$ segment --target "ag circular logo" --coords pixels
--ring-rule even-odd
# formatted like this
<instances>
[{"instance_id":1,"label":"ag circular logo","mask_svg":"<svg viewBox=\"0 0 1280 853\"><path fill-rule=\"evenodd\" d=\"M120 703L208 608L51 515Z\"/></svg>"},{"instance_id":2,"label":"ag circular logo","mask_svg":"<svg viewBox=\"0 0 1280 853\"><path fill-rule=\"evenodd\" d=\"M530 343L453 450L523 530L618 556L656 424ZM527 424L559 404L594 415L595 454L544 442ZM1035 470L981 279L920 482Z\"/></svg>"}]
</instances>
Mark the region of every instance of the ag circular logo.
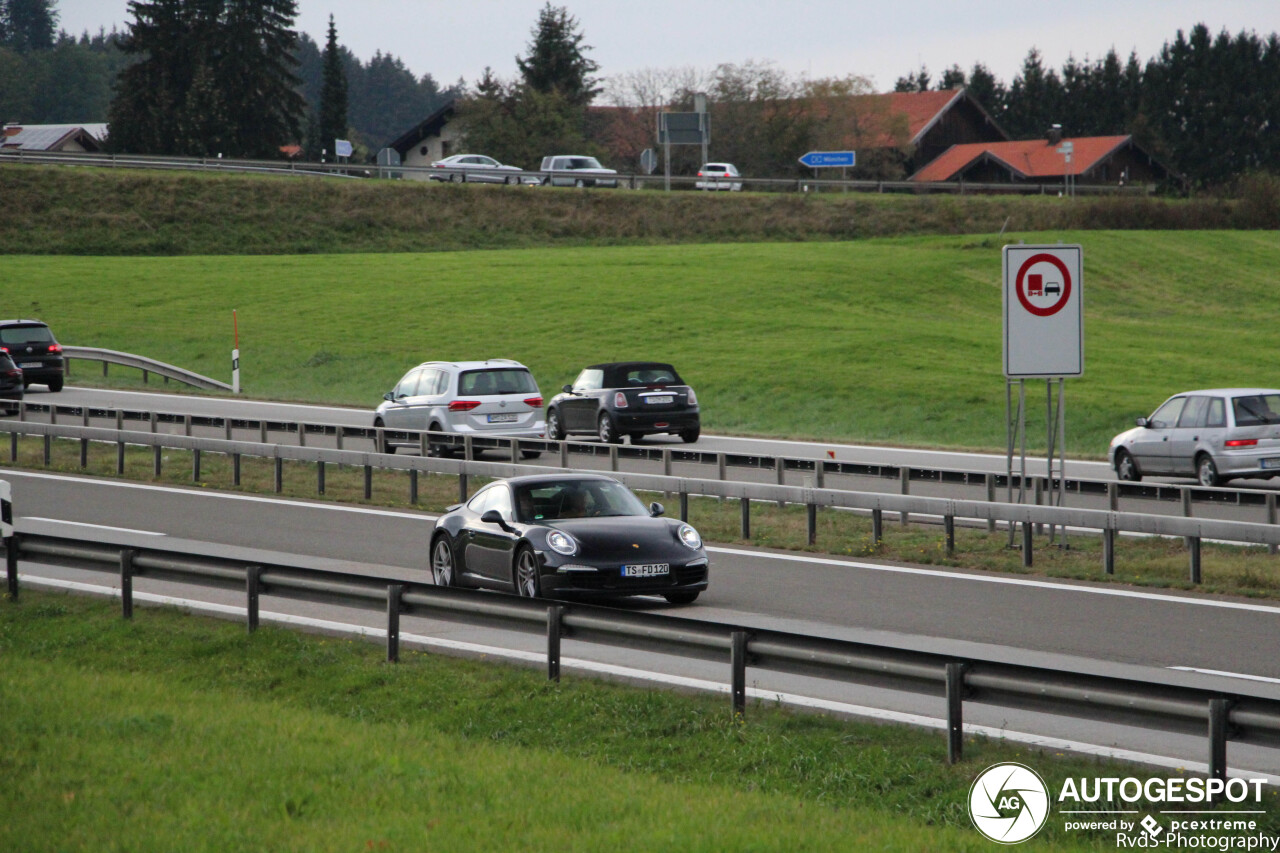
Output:
<instances>
[{"instance_id":1,"label":"ag circular logo","mask_svg":"<svg viewBox=\"0 0 1280 853\"><path fill-rule=\"evenodd\" d=\"M1017 763L1001 763L989 767L975 779L969 796L969 811L975 826L986 838L1001 844L1015 844L1031 838L1042 828L1048 819L1050 801L1046 783L1033 769Z\"/></svg>"}]
</instances>

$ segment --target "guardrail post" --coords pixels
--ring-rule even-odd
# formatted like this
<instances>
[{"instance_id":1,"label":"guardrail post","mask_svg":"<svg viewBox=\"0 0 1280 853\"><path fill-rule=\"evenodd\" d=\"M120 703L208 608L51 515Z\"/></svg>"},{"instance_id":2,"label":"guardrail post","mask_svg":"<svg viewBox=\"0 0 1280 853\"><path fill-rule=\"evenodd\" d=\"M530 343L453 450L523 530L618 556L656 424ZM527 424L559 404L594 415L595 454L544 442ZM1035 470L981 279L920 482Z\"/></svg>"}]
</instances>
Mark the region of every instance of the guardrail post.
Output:
<instances>
[{"instance_id":1,"label":"guardrail post","mask_svg":"<svg viewBox=\"0 0 1280 853\"><path fill-rule=\"evenodd\" d=\"M125 443L122 441L117 441L117 476L123 476L125 471Z\"/></svg>"},{"instance_id":2,"label":"guardrail post","mask_svg":"<svg viewBox=\"0 0 1280 853\"><path fill-rule=\"evenodd\" d=\"M1118 512L1119 490L1119 483L1111 482L1107 484L1108 507L1111 512Z\"/></svg>"},{"instance_id":3,"label":"guardrail post","mask_svg":"<svg viewBox=\"0 0 1280 853\"><path fill-rule=\"evenodd\" d=\"M459 502L466 502L468 498L468 476L465 472L459 473Z\"/></svg>"},{"instance_id":4,"label":"guardrail post","mask_svg":"<svg viewBox=\"0 0 1280 853\"><path fill-rule=\"evenodd\" d=\"M954 555L955 545L955 518L951 515L946 515L944 519L945 547L947 556L950 557Z\"/></svg>"},{"instance_id":5,"label":"guardrail post","mask_svg":"<svg viewBox=\"0 0 1280 853\"><path fill-rule=\"evenodd\" d=\"M142 376L142 381L144 386L148 384L149 375L149 371L145 368L141 370Z\"/></svg>"},{"instance_id":6,"label":"guardrail post","mask_svg":"<svg viewBox=\"0 0 1280 853\"><path fill-rule=\"evenodd\" d=\"M1189 487L1180 487L1179 489L1181 506L1184 517L1192 517L1191 490ZM1191 546L1191 537L1185 537L1185 544L1189 549Z\"/></svg>"},{"instance_id":7,"label":"guardrail post","mask_svg":"<svg viewBox=\"0 0 1280 853\"><path fill-rule=\"evenodd\" d=\"M429 436L427 432L421 432L419 435L419 456L426 457L430 455L429 440ZM338 430L342 430L340 426Z\"/></svg>"},{"instance_id":8,"label":"guardrail post","mask_svg":"<svg viewBox=\"0 0 1280 853\"><path fill-rule=\"evenodd\" d=\"M122 608L122 617L127 620L131 620L133 615L133 596L132 592L133 570L133 564L136 551L126 548L121 551L119 560Z\"/></svg>"},{"instance_id":9,"label":"guardrail post","mask_svg":"<svg viewBox=\"0 0 1280 853\"><path fill-rule=\"evenodd\" d=\"M520 460L519 445L519 439L513 436L510 440L510 461L517 464Z\"/></svg>"},{"instance_id":10,"label":"guardrail post","mask_svg":"<svg viewBox=\"0 0 1280 853\"><path fill-rule=\"evenodd\" d=\"M785 462L784 457L775 457L775 466L776 480L777 484L781 486L785 485ZM780 499L777 503L779 508L784 508L786 504L785 500Z\"/></svg>"},{"instance_id":11,"label":"guardrail post","mask_svg":"<svg viewBox=\"0 0 1280 853\"><path fill-rule=\"evenodd\" d=\"M872 535L873 545L878 545L882 542L883 536L883 510L876 508L872 510Z\"/></svg>"},{"instance_id":12,"label":"guardrail post","mask_svg":"<svg viewBox=\"0 0 1280 853\"><path fill-rule=\"evenodd\" d=\"M153 448L153 476L158 479L162 476L162 457L163 447L156 444Z\"/></svg>"},{"instance_id":13,"label":"guardrail post","mask_svg":"<svg viewBox=\"0 0 1280 853\"><path fill-rule=\"evenodd\" d=\"M559 466L561 469L568 467L568 441L562 440L559 447Z\"/></svg>"},{"instance_id":14,"label":"guardrail post","mask_svg":"<svg viewBox=\"0 0 1280 853\"><path fill-rule=\"evenodd\" d=\"M1188 548L1190 557L1190 582L1197 585L1201 583L1201 537L1187 537Z\"/></svg>"},{"instance_id":15,"label":"guardrail post","mask_svg":"<svg viewBox=\"0 0 1280 853\"><path fill-rule=\"evenodd\" d=\"M193 482L197 483L200 481L201 467L201 449L193 449L192 453L193 459L193 474L192 472Z\"/></svg>"},{"instance_id":16,"label":"guardrail post","mask_svg":"<svg viewBox=\"0 0 1280 853\"><path fill-rule=\"evenodd\" d=\"M672 454L670 448L663 448L662 453L663 476L672 476Z\"/></svg>"},{"instance_id":17,"label":"guardrail post","mask_svg":"<svg viewBox=\"0 0 1280 853\"><path fill-rule=\"evenodd\" d=\"M1219 697L1209 700L1208 725L1209 749L1208 774L1210 778L1225 782L1227 774L1227 743L1229 704L1227 699Z\"/></svg>"},{"instance_id":18,"label":"guardrail post","mask_svg":"<svg viewBox=\"0 0 1280 853\"><path fill-rule=\"evenodd\" d=\"M561 644L563 613L564 609L562 605L549 605L547 613L547 670L548 680L560 682Z\"/></svg>"},{"instance_id":19,"label":"guardrail post","mask_svg":"<svg viewBox=\"0 0 1280 853\"><path fill-rule=\"evenodd\" d=\"M387 594L387 644L386 648L387 662L392 663L399 663L400 616L401 601L405 585L399 584L389 584Z\"/></svg>"},{"instance_id":20,"label":"guardrail post","mask_svg":"<svg viewBox=\"0 0 1280 853\"><path fill-rule=\"evenodd\" d=\"M149 431L154 434L158 432L158 419L155 412L149 412L145 414L149 425Z\"/></svg>"},{"instance_id":21,"label":"guardrail post","mask_svg":"<svg viewBox=\"0 0 1280 853\"><path fill-rule=\"evenodd\" d=\"M947 748L947 764L957 764L963 757L963 721L964 677L966 665L960 662L947 662L946 667L946 694L948 743Z\"/></svg>"},{"instance_id":22,"label":"guardrail post","mask_svg":"<svg viewBox=\"0 0 1280 853\"><path fill-rule=\"evenodd\" d=\"M900 489L900 493L905 496L909 494L910 474L909 468L904 467L899 469ZM900 513L900 523L905 526L909 521L909 513L905 511Z\"/></svg>"},{"instance_id":23,"label":"guardrail post","mask_svg":"<svg viewBox=\"0 0 1280 853\"><path fill-rule=\"evenodd\" d=\"M617 445L611 444L609 447L609 457L611 470L615 472L619 470L619 449Z\"/></svg>"},{"instance_id":24,"label":"guardrail post","mask_svg":"<svg viewBox=\"0 0 1280 853\"><path fill-rule=\"evenodd\" d=\"M18 600L19 594L18 561L20 550L20 534L14 533L4 539L6 556L7 596L14 601Z\"/></svg>"},{"instance_id":25,"label":"guardrail post","mask_svg":"<svg viewBox=\"0 0 1280 853\"><path fill-rule=\"evenodd\" d=\"M336 426L336 449L340 450L344 449L344 440L345 428L341 425Z\"/></svg>"},{"instance_id":26,"label":"guardrail post","mask_svg":"<svg viewBox=\"0 0 1280 853\"><path fill-rule=\"evenodd\" d=\"M1277 498L1275 493L1271 492L1266 495L1266 509L1267 523L1273 525L1277 524ZM1275 555L1280 550L1280 546L1273 543L1268 545L1268 550L1270 554Z\"/></svg>"},{"instance_id":27,"label":"guardrail post","mask_svg":"<svg viewBox=\"0 0 1280 853\"><path fill-rule=\"evenodd\" d=\"M279 456L273 458L273 479L274 491L278 494L283 492L283 459Z\"/></svg>"},{"instance_id":28,"label":"guardrail post","mask_svg":"<svg viewBox=\"0 0 1280 853\"><path fill-rule=\"evenodd\" d=\"M297 437L299 446L306 446L306 435L305 424L300 422L297 426Z\"/></svg>"},{"instance_id":29,"label":"guardrail post","mask_svg":"<svg viewBox=\"0 0 1280 853\"><path fill-rule=\"evenodd\" d=\"M419 473L416 468L409 469L409 501L411 505L416 505L419 500L419 484L418 479Z\"/></svg>"},{"instance_id":30,"label":"guardrail post","mask_svg":"<svg viewBox=\"0 0 1280 853\"><path fill-rule=\"evenodd\" d=\"M87 467L88 455L88 449L89 443L88 439L80 439L80 467L83 469Z\"/></svg>"},{"instance_id":31,"label":"guardrail post","mask_svg":"<svg viewBox=\"0 0 1280 853\"><path fill-rule=\"evenodd\" d=\"M811 546L816 544L816 526L817 506L811 502L806 505L806 515L807 543Z\"/></svg>"},{"instance_id":32,"label":"guardrail post","mask_svg":"<svg viewBox=\"0 0 1280 853\"><path fill-rule=\"evenodd\" d=\"M241 486L241 477L242 455L237 452L232 454L233 476L233 485L237 487Z\"/></svg>"},{"instance_id":33,"label":"guardrail post","mask_svg":"<svg viewBox=\"0 0 1280 853\"><path fill-rule=\"evenodd\" d=\"M1116 530L1112 527L1107 527L1103 529L1103 563L1104 573L1108 575L1114 575L1115 571L1115 556Z\"/></svg>"},{"instance_id":34,"label":"guardrail post","mask_svg":"<svg viewBox=\"0 0 1280 853\"><path fill-rule=\"evenodd\" d=\"M1033 566L1033 527L1030 522L1024 521L1021 526L1022 530L1022 563L1024 567L1029 568Z\"/></svg>"},{"instance_id":35,"label":"guardrail post","mask_svg":"<svg viewBox=\"0 0 1280 853\"><path fill-rule=\"evenodd\" d=\"M115 410L115 427L117 431L123 431L124 423L123 410Z\"/></svg>"},{"instance_id":36,"label":"guardrail post","mask_svg":"<svg viewBox=\"0 0 1280 853\"><path fill-rule=\"evenodd\" d=\"M55 425L58 423L57 415L58 413L58 406L55 404L49 404L49 423Z\"/></svg>"},{"instance_id":37,"label":"guardrail post","mask_svg":"<svg viewBox=\"0 0 1280 853\"><path fill-rule=\"evenodd\" d=\"M996 498L995 491L995 475L988 473L984 475L984 481L987 503L994 503ZM996 529L996 522L994 518L989 518L986 523L988 533L994 533Z\"/></svg>"},{"instance_id":38,"label":"guardrail post","mask_svg":"<svg viewBox=\"0 0 1280 853\"><path fill-rule=\"evenodd\" d=\"M367 464L363 466L363 489L364 497L367 501L372 498L372 473L373 469L371 465Z\"/></svg>"},{"instance_id":39,"label":"guardrail post","mask_svg":"<svg viewBox=\"0 0 1280 853\"><path fill-rule=\"evenodd\" d=\"M474 460L473 436L467 434L464 438L464 459L470 461Z\"/></svg>"},{"instance_id":40,"label":"guardrail post","mask_svg":"<svg viewBox=\"0 0 1280 853\"><path fill-rule=\"evenodd\" d=\"M233 432L232 419L224 417L223 419L224 435L225 440L230 441L233 437Z\"/></svg>"},{"instance_id":41,"label":"guardrail post","mask_svg":"<svg viewBox=\"0 0 1280 853\"><path fill-rule=\"evenodd\" d=\"M186 436L191 436L192 432L192 416L186 413L183 417L183 434Z\"/></svg>"},{"instance_id":42,"label":"guardrail post","mask_svg":"<svg viewBox=\"0 0 1280 853\"><path fill-rule=\"evenodd\" d=\"M246 566L246 593L247 615L247 631L251 634L257 630L259 623L259 606L260 582L262 570L261 566Z\"/></svg>"},{"instance_id":43,"label":"guardrail post","mask_svg":"<svg viewBox=\"0 0 1280 853\"><path fill-rule=\"evenodd\" d=\"M19 433L13 431L10 435L10 462L16 462L18 458Z\"/></svg>"},{"instance_id":44,"label":"guardrail post","mask_svg":"<svg viewBox=\"0 0 1280 853\"><path fill-rule=\"evenodd\" d=\"M263 420L259 420L259 435L260 443L266 444L268 439L267 421Z\"/></svg>"},{"instance_id":45,"label":"guardrail post","mask_svg":"<svg viewBox=\"0 0 1280 853\"><path fill-rule=\"evenodd\" d=\"M733 631L731 639L731 691L733 712L735 716L744 714L746 705L746 679L745 675L747 651L747 633L743 631Z\"/></svg>"},{"instance_id":46,"label":"guardrail post","mask_svg":"<svg viewBox=\"0 0 1280 853\"><path fill-rule=\"evenodd\" d=\"M689 496L687 492L682 490L679 494L679 517L682 522L688 522Z\"/></svg>"},{"instance_id":47,"label":"guardrail post","mask_svg":"<svg viewBox=\"0 0 1280 853\"><path fill-rule=\"evenodd\" d=\"M726 480L726 455L722 452L716 454L717 460L718 479L722 481Z\"/></svg>"},{"instance_id":48,"label":"guardrail post","mask_svg":"<svg viewBox=\"0 0 1280 853\"><path fill-rule=\"evenodd\" d=\"M814 483L815 487L820 489L825 487L825 460L817 460L814 464L814 474L815 478Z\"/></svg>"},{"instance_id":49,"label":"guardrail post","mask_svg":"<svg viewBox=\"0 0 1280 853\"><path fill-rule=\"evenodd\" d=\"M325 495L325 462L322 460L317 460L317 495Z\"/></svg>"},{"instance_id":50,"label":"guardrail post","mask_svg":"<svg viewBox=\"0 0 1280 853\"><path fill-rule=\"evenodd\" d=\"M741 538L745 540L750 540L750 502L748 497L742 497L740 500L740 514L741 518L740 527Z\"/></svg>"},{"instance_id":51,"label":"guardrail post","mask_svg":"<svg viewBox=\"0 0 1280 853\"><path fill-rule=\"evenodd\" d=\"M102 371L103 377L108 377L108 362L104 361L102 363Z\"/></svg>"},{"instance_id":52,"label":"guardrail post","mask_svg":"<svg viewBox=\"0 0 1280 853\"><path fill-rule=\"evenodd\" d=\"M1035 477L1033 480L1033 501L1034 505L1039 506L1042 504L1045 487L1045 478ZM1044 526L1039 523L1034 523L1033 528L1035 535L1042 535Z\"/></svg>"},{"instance_id":53,"label":"guardrail post","mask_svg":"<svg viewBox=\"0 0 1280 853\"><path fill-rule=\"evenodd\" d=\"M47 434L43 436L43 463L45 467L51 466L51 458L52 436Z\"/></svg>"}]
</instances>

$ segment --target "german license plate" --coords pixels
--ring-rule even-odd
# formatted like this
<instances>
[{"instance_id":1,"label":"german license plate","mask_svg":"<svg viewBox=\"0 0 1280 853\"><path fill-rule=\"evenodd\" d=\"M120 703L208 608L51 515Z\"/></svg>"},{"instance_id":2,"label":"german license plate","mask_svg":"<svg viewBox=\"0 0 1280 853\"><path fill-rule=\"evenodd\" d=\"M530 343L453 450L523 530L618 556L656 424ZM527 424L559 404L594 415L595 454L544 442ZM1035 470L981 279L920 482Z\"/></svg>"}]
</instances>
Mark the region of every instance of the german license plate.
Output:
<instances>
[{"instance_id":1,"label":"german license plate","mask_svg":"<svg viewBox=\"0 0 1280 853\"><path fill-rule=\"evenodd\" d=\"M663 395L661 396L650 396L645 398L648 404L672 404L675 398L671 395Z\"/></svg>"},{"instance_id":2,"label":"german license plate","mask_svg":"<svg viewBox=\"0 0 1280 853\"><path fill-rule=\"evenodd\" d=\"M1276 469L1280 468L1280 458L1265 458L1260 461L1260 467L1264 469Z\"/></svg>"},{"instance_id":3,"label":"german license plate","mask_svg":"<svg viewBox=\"0 0 1280 853\"><path fill-rule=\"evenodd\" d=\"M666 575L670 572L669 564L638 564L636 565L626 565L622 566L622 575L625 577L650 577Z\"/></svg>"},{"instance_id":4,"label":"german license plate","mask_svg":"<svg viewBox=\"0 0 1280 853\"><path fill-rule=\"evenodd\" d=\"M489 414L486 420L490 423L500 423L515 422L518 418L518 414L514 413L504 413L500 414Z\"/></svg>"},{"instance_id":5,"label":"german license plate","mask_svg":"<svg viewBox=\"0 0 1280 853\"><path fill-rule=\"evenodd\" d=\"M38 368L43 365L39 362L24 362L17 365L21 368Z\"/></svg>"}]
</instances>

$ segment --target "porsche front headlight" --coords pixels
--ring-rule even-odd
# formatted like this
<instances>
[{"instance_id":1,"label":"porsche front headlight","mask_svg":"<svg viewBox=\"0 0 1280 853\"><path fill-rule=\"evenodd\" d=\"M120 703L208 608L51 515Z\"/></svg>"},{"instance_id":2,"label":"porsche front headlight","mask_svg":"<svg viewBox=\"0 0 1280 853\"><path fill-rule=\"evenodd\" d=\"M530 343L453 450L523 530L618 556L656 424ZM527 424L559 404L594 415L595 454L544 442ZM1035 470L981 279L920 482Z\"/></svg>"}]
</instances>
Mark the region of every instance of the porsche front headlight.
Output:
<instances>
[{"instance_id":1,"label":"porsche front headlight","mask_svg":"<svg viewBox=\"0 0 1280 853\"><path fill-rule=\"evenodd\" d=\"M553 530L547 536L547 542L550 548L560 554L565 555L572 555L576 553L578 549L578 545L575 539L567 534L557 530Z\"/></svg>"},{"instance_id":2,"label":"porsche front headlight","mask_svg":"<svg viewBox=\"0 0 1280 853\"><path fill-rule=\"evenodd\" d=\"M702 546L702 541L700 536L696 530L691 526L687 524L682 524L677 532L677 536L683 544L693 550L699 550Z\"/></svg>"}]
</instances>

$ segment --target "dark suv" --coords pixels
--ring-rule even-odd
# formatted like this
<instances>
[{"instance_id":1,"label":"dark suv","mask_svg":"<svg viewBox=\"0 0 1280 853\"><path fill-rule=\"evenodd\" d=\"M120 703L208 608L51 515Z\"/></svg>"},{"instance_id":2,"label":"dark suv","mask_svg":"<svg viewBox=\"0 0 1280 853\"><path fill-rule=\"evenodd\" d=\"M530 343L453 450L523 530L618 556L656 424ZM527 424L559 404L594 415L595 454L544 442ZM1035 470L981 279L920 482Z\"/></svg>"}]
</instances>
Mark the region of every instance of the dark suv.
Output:
<instances>
[{"instance_id":1,"label":"dark suv","mask_svg":"<svg viewBox=\"0 0 1280 853\"><path fill-rule=\"evenodd\" d=\"M23 372L24 387L28 387L34 383L44 383L52 393L63 389L65 363L61 347L46 324L37 320L0 320L0 349L7 353Z\"/></svg>"}]
</instances>

